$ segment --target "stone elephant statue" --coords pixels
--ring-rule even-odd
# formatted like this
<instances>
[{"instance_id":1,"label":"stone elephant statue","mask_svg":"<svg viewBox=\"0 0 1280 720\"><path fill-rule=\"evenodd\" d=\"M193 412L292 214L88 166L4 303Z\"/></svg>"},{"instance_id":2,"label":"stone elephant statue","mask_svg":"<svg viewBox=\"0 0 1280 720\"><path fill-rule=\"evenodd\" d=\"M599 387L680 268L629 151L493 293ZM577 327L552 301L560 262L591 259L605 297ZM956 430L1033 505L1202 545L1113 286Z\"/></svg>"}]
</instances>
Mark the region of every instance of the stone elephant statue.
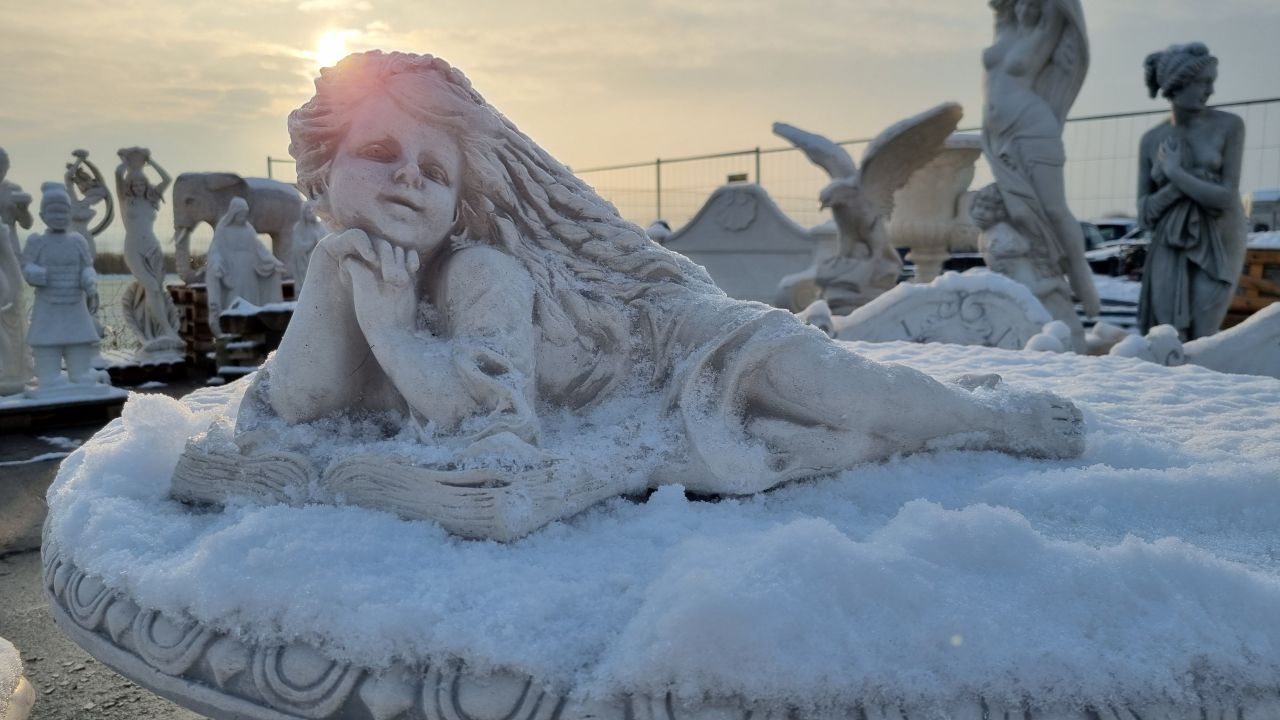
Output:
<instances>
[{"instance_id":1,"label":"stone elephant statue","mask_svg":"<svg viewBox=\"0 0 1280 720\"><path fill-rule=\"evenodd\" d=\"M227 209L233 197L243 198L249 206L249 221L257 231L272 237L272 253L287 265L291 256L293 231L301 216L304 199L300 192L290 184L266 178L245 178L233 173L221 172L200 172L179 174L173 186L172 199L175 233L173 238L178 273L188 282L197 280L199 273L192 268L190 258L190 239L192 231L201 223L208 223L212 228Z\"/></svg>"}]
</instances>

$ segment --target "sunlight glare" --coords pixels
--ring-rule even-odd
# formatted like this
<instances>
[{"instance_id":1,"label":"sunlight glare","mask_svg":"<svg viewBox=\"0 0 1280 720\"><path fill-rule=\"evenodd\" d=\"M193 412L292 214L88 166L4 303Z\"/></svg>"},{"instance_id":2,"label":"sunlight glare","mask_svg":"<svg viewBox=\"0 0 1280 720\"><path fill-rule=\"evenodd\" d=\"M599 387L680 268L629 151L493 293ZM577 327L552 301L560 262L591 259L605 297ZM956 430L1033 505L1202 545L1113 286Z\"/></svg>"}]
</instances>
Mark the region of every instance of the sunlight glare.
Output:
<instances>
[{"instance_id":1,"label":"sunlight glare","mask_svg":"<svg viewBox=\"0 0 1280 720\"><path fill-rule=\"evenodd\" d=\"M317 43L315 54L316 61L322 67L331 67L348 54L346 41L348 32L344 31L328 31L321 35Z\"/></svg>"}]
</instances>

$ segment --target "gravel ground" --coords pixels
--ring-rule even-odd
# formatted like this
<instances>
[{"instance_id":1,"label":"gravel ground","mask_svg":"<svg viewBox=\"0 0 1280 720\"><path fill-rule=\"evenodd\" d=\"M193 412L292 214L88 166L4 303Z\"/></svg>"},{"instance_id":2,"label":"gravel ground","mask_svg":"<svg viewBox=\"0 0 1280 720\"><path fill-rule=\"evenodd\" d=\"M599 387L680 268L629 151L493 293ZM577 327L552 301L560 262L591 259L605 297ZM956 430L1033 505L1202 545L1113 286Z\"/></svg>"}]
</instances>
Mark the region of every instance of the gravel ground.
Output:
<instances>
[{"instance_id":1,"label":"gravel ground","mask_svg":"<svg viewBox=\"0 0 1280 720\"><path fill-rule=\"evenodd\" d=\"M68 450L92 436L98 427L70 427L0 435L0 635L18 647L27 676L38 696L30 720L78 720L103 718L109 720L188 720L202 718L126 679L90 656L60 630L49 612L42 586L40 554L36 547L44 514L44 492L56 474L60 459L27 462L37 456ZM204 385L202 376L148 390L178 397Z\"/></svg>"},{"instance_id":2,"label":"gravel ground","mask_svg":"<svg viewBox=\"0 0 1280 720\"><path fill-rule=\"evenodd\" d=\"M203 717L184 709L135 684L94 659L62 633L50 615L42 588L40 556L38 550L0 556L0 637L5 637L19 649L28 679L38 695L30 720L80 720L86 718L117 720L153 719L162 720L189 720Z\"/></svg>"}]
</instances>

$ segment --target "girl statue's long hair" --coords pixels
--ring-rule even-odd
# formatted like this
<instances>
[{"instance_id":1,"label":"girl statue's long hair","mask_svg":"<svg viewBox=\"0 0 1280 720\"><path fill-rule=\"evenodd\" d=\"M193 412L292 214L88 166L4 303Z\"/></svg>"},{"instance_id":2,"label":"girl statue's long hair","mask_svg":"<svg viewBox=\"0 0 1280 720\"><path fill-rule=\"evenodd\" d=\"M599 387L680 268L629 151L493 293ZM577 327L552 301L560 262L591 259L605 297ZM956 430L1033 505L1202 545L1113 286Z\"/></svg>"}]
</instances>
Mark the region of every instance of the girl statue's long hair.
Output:
<instances>
[{"instance_id":1,"label":"girl statue's long hair","mask_svg":"<svg viewBox=\"0 0 1280 720\"><path fill-rule=\"evenodd\" d=\"M534 322L544 341L562 347L577 344L596 365L581 381L601 391L625 374L631 340L629 304L642 297L655 302L675 288L688 288L711 294L723 294L700 267L649 240L639 227L621 218L615 207L537 145L483 99L461 72L433 56L375 51L348 56L335 67L322 69L313 98L289 116L290 152L297 161L298 186L313 199L324 195L330 165L350 126L355 109L371 94L384 93L410 114L453 135L464 158L455 245L485 244L497 247L519 260L534 280Z\"/></svg>"}]
</instances>

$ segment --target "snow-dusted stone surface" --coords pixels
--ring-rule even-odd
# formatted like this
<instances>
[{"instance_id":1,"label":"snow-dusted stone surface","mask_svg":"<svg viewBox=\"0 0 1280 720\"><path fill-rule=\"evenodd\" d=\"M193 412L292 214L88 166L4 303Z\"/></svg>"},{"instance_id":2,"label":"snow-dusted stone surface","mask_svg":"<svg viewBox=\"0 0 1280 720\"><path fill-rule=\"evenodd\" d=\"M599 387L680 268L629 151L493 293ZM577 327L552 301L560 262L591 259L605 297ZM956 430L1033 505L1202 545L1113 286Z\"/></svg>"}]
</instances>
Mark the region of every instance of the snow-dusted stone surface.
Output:
<instances>
[{"instance_id":1,"label":"snow-dusted stone surface","mask_svg":"<svg viewBox=\"0 0 1280 720\"><path fill-rule=\"evenodd\" d=\"M1111 355L1137 358L1170 366L1190 363L1226 373L1267 376L1280 379L1280 303L1275 303L1255 313L1244 322L1221 332L1185 343L1181 342L1176 329L1168 324L1153 327L1145 336L1129 335L1109 350Z\"/></svg>"},{"instance_id":2,"label":"snow-dusted stone surface","mask_svg":"<svg viewBox=\"0 0 1280 720\"><path fill-rule=\"evenodd\" d=\"M97 656L148 686L217 717L470 718L667 718L772 716L793 707L800 717L939 718L1044 718L1153 717L1275 718L1280 670L1280 575L1275 556L1280 530L1280 381L1130 360L935 344L856 343L851 349L876 360L906 363L940 378L981 371L1074 397L1085 413L1089 445L1078 459L1046 461L950 450L889 460L746 498L701 503L668 486L644 500L615 498L512 544L463 541L437 526L355 507L231 504L223 512L199 513L168 498L170 475L188 436L235 405L244 383L197 393L180 402L154 395L136 395L115 422L66 459L49 494L45 577L59 623ZM584 447L606 449L632 410L621 408L562 429Z\"/></svg>"},{"instance_id":3,"label":"snow-dusted stone surface","mask_svg":"<svg viewBox=\"0 0 1280 720\"><path fill-rule=\"evenodd\" d=\"M1002 275L982 269L973 269L962 274L948 272L926 285L901 284L848 315L833 318L835 337L844 340L879 342L902 340L916 342L941 342L1013 349L1022 348L1053 319L1026 287Z\"/></svg>"}]
</instances>

